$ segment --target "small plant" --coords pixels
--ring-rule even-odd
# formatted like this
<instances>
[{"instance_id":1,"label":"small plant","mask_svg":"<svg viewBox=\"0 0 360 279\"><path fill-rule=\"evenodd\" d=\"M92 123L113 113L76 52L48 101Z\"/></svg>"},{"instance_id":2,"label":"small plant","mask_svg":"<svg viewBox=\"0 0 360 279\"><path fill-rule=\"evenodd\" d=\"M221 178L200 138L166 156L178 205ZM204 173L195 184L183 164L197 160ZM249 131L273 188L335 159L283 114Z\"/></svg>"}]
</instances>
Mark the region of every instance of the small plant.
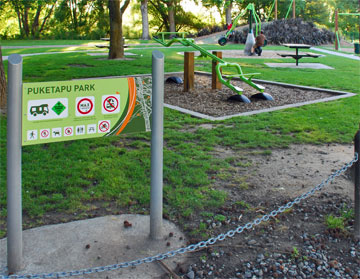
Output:
<instances>
[{"instance_id":1,"label":"small plant","mask_svg":"<svg viewBox=\"0 0 360 279\"><path fill-rule=\"evenodd\" d=\"M223 215L219 214L220 215L216 215L214 218L214 220L220 222L224 222L226 219L227 218Z\"/></svg>"},{"instance_id":2,"label":"small plant","mask_svg":"<svg viewBox=\"0 0 360 279\"><path fill-rule=\"evenodd\" d=\"M329 229L337 229L344 230L344 218L342 217L336 217L332 215L327 215L325 219L326 224Z\"/></svg>"},{"instance_id":3,"label":"small plant","mask_svg":"<svg viewBox=\"0 0 360 279\"><path fill-rule=\"evenodd\" d=\"M235 204L240 207L241 207L248 209L252 207L247 203L244 201L236 201Z\"/></svg>"},{"instance_id":4,"label":"small plant","mask_svg":"<svg viewBox=\"0 0 360 279\"><path fill-rule=\"evenodd\" d=\"M353 209L348 207L347 205L344 205L341 211L341 217L345 219L343 220L348 220L353 219L355 218L355 214Z\"/></svg>"},{"instance_id":5,"label":"small plant","mask_svg":"<svg viewBox=\"0 0 360 279\"><path fill-rule=\"evenodd\" d=\"M299 257L300 254L298 248L295 246L293 246L293 250L291 254L291 258L294 259L300 258Z\"/></svg>"},{"instance_id":6,"label":"small plant","mask_svg":"<svg viewBox=\"0 0 360 279\"><path fill-rule=\"evenodd\" d=\"M211 212L204 211L200 213L201 216L206 217L212 217L215 215Z\"/></svg>"},{"instance_id":7,"label":"small plant","mask_svg":"<svg viewBox=\"0 0 360 279\"><path fill-rule=\"evenodd\" d=\"M205 223L201 222L199 225L199 230L201 231L205 231L207 227Z\"/></svg>"}]
</instances>

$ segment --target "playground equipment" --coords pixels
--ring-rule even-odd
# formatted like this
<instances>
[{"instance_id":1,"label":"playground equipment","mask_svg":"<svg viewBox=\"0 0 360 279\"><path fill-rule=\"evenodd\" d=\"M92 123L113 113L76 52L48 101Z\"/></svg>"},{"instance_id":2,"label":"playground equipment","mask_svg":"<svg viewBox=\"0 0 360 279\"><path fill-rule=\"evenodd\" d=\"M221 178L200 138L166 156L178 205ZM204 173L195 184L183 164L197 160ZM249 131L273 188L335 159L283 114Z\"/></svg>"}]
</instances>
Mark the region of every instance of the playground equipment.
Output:
<instances>
[{"instance_id":1,"label":"playground equipment","mask_svg":"<svg viewBox=\"0 0 360 279\"><path fill-rule=\"evenodd\" d=\"M338 13L337 9L335 12L335 37L336 35L335 42L335 50L341 50L340 43L340 37L338 27L338 17L339 15L346 16L360 16L360 13ZM359 54L359 53L360 33L359 34L359 43L354 43L355 53ZM360 27L359 26L359 30L360 32Z\"/></svg>"},{"instance_id":2,"label":"playground equipment","mask_svg":"<svg viewBox=\"0 0 360 279\"><path fill-rule=\"evenodd\" d=\"M278 0L274 0L274 1L270 9L269 13L266 17L266 21L268 21L273 10L275 7L274 15L274 19L277 20L278 6ZM292 15L295 20L296 16L296 7L295 0L291 0L285 17L286 20L288 16L291 9L292 7L293 13Z\"/></svg>"},{"instance_id":3,"label":"playground equipment","mask_svg":"<svg viewBox=\"0 0 360 279\"><path fill-rule=\"evenodd\" d=\"M261 30L261 21L255 10L254 4L250 3L243 12L236 16L234 20L231 28L227 31L225 35L221 37L218 41L219 45L224 46L227 42L229 37L232 33L235 28L237 23L239 19L245 15L248 10L250 11L249 20L249 31L247 39L245 45L245 51L244 49L245 54L250 55L251 51L251 47L254 45L255 41L252 28L252 18L254 18L256 29L256 37L258 34L259 30Z\"/></svg>"},{"instance_id":4,"label":"playground equipment","mask_svg":"<svg viewBox=\"0 0 360 279\"><path fill-rule=\"evenodd\" d=\"M296 17L296 13L295 15L296 9L296 7L295 0L291 0L291 2L288 9L287 13L285 17L286 20L288 16L291 8L292 8L293 15L293 19L297 18Z\"/></svg>"},{"instance_id":5,"label":"playground equipment","mask_svg":"<svg viewBox=\"0 0 360 279\"><path fill-rule=\"evenodd\" d=\"M273 100L272 96L264 92L265 87L254 83L252 80L253 76L260 74L258 73L244 74L242 70L240 65L236 63L229 63L220 58L194 43L194 39L189 38L185 38L186 32L159 32L160 38L154 36L153 39L162 45L168 47L176 42L188 47L192 47L200 52L203 57L210 57L214 61L219 63L216 66L216 74L220 82L229 88L237 94L229 98L230 100L234 100L247 103L251 102L246 96L242 95L243 89L240 88L231 84L231 80L235 77L237 77L260 92L251 96L251 98L255 98L267 100ZM221 70L226 68L232 68L236 70L236 74L222 75ZM168 40L164 37L167 35L177 36Z\"/></svg>"}]
</instances>

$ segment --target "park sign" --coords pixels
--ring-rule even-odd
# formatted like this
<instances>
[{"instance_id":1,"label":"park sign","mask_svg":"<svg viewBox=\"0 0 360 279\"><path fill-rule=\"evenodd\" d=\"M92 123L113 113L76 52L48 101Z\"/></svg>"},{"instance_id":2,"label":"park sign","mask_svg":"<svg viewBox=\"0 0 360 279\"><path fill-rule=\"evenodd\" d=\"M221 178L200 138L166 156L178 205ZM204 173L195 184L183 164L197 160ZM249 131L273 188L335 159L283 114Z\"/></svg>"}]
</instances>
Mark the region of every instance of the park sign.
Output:
<instances>
[{"instance_id":1,"label":"park sign","mask_svg":"<svg viewBox=\"0 0 360 279\"><path fill-rule=\"evenodd\" d=\"M48 82L30 83L24 83L22 89L22 146L28 145L73 140L100 137L130 132L151 131L151 99L152 86L150 77L129 77L127 78L111 78Z\"/></svg>"}]
</instances>

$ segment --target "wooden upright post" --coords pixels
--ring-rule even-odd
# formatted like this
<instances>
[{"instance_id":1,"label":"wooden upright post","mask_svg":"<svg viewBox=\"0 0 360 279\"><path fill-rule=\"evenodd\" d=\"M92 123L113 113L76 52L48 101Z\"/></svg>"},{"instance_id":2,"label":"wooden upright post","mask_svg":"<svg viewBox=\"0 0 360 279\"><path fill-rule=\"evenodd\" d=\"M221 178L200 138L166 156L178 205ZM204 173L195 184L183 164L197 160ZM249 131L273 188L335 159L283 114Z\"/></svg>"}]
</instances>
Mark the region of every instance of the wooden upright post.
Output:
<instances>
[{"instance_id":1,"label":"wooden upright post","mask_svg":"<svg viewBox=\"0 0 360 279\"><path fill-rule=\"evenodd\" d=\"M339 47L338 42L338 10L336 10L335 13L335 50L338 50Z\"/></svg>"},{"instance_id":2,"label":"wooden upright post","mask_svg":"<svg viewBox=\"0 0 360 279\"><path fill-rule=\"evenodd\" d=\"M221 89L222 87L222 86L221 82L220 82L216 72L216 66L219 62L213 60L212 63L212 89ZM220 51L213 51L212 54L213 54L219 58L222 59L222 52Z\"/></svg>"},{"instance_id":3,"label":"wooden upright post","mask_svg":"<svg viewBox=\"0 0 360 279\"><path fill-rule=\"evenodd\" d=\"M295 0L293 0L293 8L292 6L293 12L293 19L297 18L296 17L296 5Z\"/></svg>"},{"instance_id":4,"label":"wooden upright post","mask_svg":"<svg viewBox=\"0 0 360 279\"><path fill-rule=\"evenodd\" d=\"M184 92L190 92L188 91L194 88L194 52L185 52L184 59Z\"/></svg>"},{"instance_id":5,"label":"wooden upright post","mask_svg":"<svg viewBox=\"0 0 360 279\"><path fill-rule=\"evenodd\" d=\"M278 7L277 3L278 5L277 0L275 0L275 12L274 10L275 16L275 20L277 20Z\"/></svg>"}]
</instances>

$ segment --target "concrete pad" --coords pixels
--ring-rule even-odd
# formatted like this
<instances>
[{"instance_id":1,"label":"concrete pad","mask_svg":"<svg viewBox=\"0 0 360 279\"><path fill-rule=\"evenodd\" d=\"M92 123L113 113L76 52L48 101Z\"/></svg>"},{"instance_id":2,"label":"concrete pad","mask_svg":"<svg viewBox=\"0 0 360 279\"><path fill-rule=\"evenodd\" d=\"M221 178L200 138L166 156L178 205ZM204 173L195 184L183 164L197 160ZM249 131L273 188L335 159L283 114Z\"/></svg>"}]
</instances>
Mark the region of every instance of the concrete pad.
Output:
<instances>
[{"instance_id":1,"label":"concrete pad","mask_svg":"<svg viewBox=\"0 0 360 279\"><path fill-rule=\"evenodd\" d=\"M270 67L289 68L293 68L302 69L306 68L311 69L335 69L331 67L320 63L303 63L299 62L298 66L296 66L295 62L293 63L263 63L266 65Z\"/></svg>"},{"instance_id":2,"label":"concrete pad","mask_svg":"<svg viewBox=\"0 0 360 279\"><path fill-rule=\"evenodd\" d=\"M159 240L151 240L149 236L150 226L150 217L141 215L121 215L119 216L108 216L91 219L34 228L23 232L23 258L24 268L17 274L33 274L71 271L111 265L141 259L185 247L186 243L185 237L174 224L168 221L163 220L163 237ZM165 272L158 262L152 262L126 268L87 275L86 278L112 278L145 279L160 278ZM6 238L0 240L0 275L6 275L7 243ZM185 261L185 255L178 255L163 261L170 269L174 270L177 264ZM126 228L123 221L127 221L133 225Z\"/></svg>"}]
</instances>

